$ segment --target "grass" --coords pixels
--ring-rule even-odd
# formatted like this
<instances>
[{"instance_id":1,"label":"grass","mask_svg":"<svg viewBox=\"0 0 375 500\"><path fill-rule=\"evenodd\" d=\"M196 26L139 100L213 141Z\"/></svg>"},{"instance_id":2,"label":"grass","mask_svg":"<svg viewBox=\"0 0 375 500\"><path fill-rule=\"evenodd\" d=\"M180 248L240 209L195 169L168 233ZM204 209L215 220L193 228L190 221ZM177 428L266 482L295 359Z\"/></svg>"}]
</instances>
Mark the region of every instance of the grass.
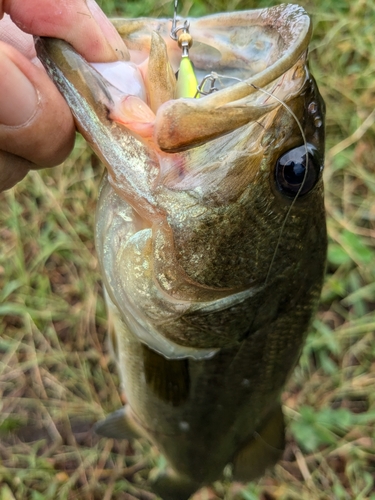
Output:
<instances>
[{"instance_id":1,"label":"grass","mask_svg":"<svg viewBox=\"0 0 375 500\"><path fill-rule=\"evenodd\" d=\"M92 432L92 424L105 413L121 405L117 375L106 348L106 320L99 272L93 242L93 220L101 167L79 139L70 158L59 168L32 173L15 188L0 195L0 322L0 500L97 500L153 499L153 495L146 491L148 471L162 460L154 448L143 442L129 443L100 439ZM200 493L200 499L257 500L375 500L375 340L375 239L375 161L375 54L375 0L361 0L351 3L343 0L307 1L300 2L313 16L315 28L310 54L311 66L327 105L327 157L325 173L329 245L327 276L319 310L299 364L285 391L283 401L288 424L288 444L283 460L260 481L246 485L218 483ZM172 2L102 1L105 12L120 15L171 15ZM184 1L182 9L196 15L219 10L272 5L269 1L250 2L232 0L228 2Z\"/></svg>"}]
</instances>

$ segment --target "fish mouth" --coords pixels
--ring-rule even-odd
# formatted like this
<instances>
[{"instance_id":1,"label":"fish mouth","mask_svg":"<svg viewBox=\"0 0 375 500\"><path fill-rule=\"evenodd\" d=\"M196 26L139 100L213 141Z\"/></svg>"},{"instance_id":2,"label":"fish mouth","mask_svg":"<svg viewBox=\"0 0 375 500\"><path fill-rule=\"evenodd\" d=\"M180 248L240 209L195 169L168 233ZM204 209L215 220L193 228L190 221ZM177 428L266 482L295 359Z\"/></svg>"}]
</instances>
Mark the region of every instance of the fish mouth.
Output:
<instances>
[{"instance_id":1,"label":"fish mouth","mask_svg":"<svg viewBox=\"0 0 375 500\"><path fill-rule=\"evenodd\" d=\"M171 20L164 19L112 20L129 50L130 60L115 63L117 70L107 71L111 63L91 65L105 77L101 80L95 71L64 42L45 38L37 38L36 47L39 57L69 102L65 78L79 88L79 71L85 78L85 90L81 84L82 97L92 104L103 99L103 86L107 89L105 102L111 119L124 125L132 133L154 143L155 147L166 152L182 151L216 138L259 118L279 104L258 91L261 87L281 99L290 94L292 87L300 89L303 82L303 67L311 34L311 21L304 9L297 5L283 4L272 8L207 16L200 19L187 19L193 42L189 56L195 68L197 80L202 83L208 75L216 75L215 87L219 91L195 98L175 97L175 75L179 67L181 52L176 42L170 38ZM89 134L78 120L80 131L85 135ZM112 78L108 75L117 71L120 76ZM59 69L66 78L56 77ZM136 79L139 89L135 91L133 83Z\"/></svg>"}]
</instances>

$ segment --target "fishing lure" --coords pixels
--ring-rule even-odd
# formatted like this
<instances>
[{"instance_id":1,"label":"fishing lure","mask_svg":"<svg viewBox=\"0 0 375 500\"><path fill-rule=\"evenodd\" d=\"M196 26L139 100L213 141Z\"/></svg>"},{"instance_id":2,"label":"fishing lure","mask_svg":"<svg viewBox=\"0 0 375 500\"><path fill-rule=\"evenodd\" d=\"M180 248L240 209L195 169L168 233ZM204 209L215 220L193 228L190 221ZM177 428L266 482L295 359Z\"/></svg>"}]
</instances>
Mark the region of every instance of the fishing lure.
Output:
<instances>
[{"instance_id":1,"label":"fishing lure","mask_svg":"<svg viewBox=\"0 0 375 500\"><path fill-rule=\"evenodd\" d=\"M176 98L185 97L196 97L198 84L192 63L189 57L189 50L194 42L189 31L189 22L185 21L182 27L177 25L177 14L178 0L175 0L174 7L174 14L170 36L173 40L177 41L179 46L182 50L182 57L179 68L175 96ZM178 34L180 30L182 33Z\"/></svg>"},{"instance_id":2,"label":"fishing lure","mask_svg":"<svg viewBox=\"0 0 375 500\"><path fill-rule=\"evenodd\" d=\"M231 464L234 480L250 481L279 459L284 445L284 425L279 396L299 357L318 300L324 276L326 237L322 176L324 149L324 105L307 65L307 50L311 34L311 22L305 11L297 5L279 5L271 8L185 20L180 30L176 21L156 19L112 20L128 47L131 59L122 64L125 74L121 85L111 83L64 42L41 38L37 44L38 55L70 105L79 129L106 166L97 209L96 245L105 287L108 310L113 328L110 335L128 404L97 424L96 431L104 436L128 439L143 435L155 444L167 459L168 468L159 474L151 487L165 500L188 498L195 490L220 478L226 465ZM186 90L183 51L192 62L197 85ZM190 34L194 43L181 49L170 34ZM179 79L183 89L175 94Z\"/></svg>"}]
</instances>

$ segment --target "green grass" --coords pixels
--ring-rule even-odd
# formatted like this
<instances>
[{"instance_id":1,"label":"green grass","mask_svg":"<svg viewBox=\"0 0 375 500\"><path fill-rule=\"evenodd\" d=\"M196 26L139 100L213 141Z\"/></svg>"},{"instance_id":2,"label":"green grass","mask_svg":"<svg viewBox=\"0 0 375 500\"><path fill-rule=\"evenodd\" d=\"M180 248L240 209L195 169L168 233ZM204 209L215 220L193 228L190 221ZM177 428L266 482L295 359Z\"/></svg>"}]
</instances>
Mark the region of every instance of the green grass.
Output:
<instances>
[{"instance_id":1,"label":"green grass","mask_svg":"<svg viewBox=\"0 0 375 500\"><path fill-rule=\"evenodd\" d=\"M161 460L155 449L145 442L123 443L98 438L92 431L92 423L121 404L117 376L106 347L106 320L99 272L93 242L93 217L102 169L81 141L77 142L71 157L59 168L32 173L14 189L0 195L0 355L0 500L47 500L58 499L99 500L152 499L152 495L146 491L148 471ZM219 483L201 492L200 499L273 500L375 500L375 341L375 239L375 128L375 54L375 1L300 1L313 16L315 28L310 55L311 67L327 105L327 157L325 173L329 238L328 269L320 307L298 367L285 391L283 402L288 424L288 443L284 459L259 482L246 485ZM131 16L148 14L172 16L172 2L106 0L101 3L107 13ZM228 2L185 1L181 8L195 15L226 9L271 6L269 1L247 2L233 0Z\"/></svg>"}]
</instances>

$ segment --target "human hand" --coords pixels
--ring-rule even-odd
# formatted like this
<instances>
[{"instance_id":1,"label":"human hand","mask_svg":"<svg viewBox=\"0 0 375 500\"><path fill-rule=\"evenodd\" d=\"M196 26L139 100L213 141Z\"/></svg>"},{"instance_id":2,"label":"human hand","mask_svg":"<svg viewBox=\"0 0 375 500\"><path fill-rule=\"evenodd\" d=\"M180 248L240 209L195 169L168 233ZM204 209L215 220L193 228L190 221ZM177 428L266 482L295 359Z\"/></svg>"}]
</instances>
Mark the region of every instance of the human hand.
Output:
<instances>
[{"instance_id":1,"label":"human hand","mask_svg":"<svg viewBox=\"0 0 375 500\"><path fill-rule=\"evenodd\" d=\"M124 58L127 52L126 46L94 0L23 0L0 0L0 191L10 188L23 178L30 169L51 167L59 164L68 156L74 144L75 130L74 120L66 103L48 76L36 56L32 35L47 36L65 39L90 62L106 62Z\"/></svg>"}]
</instances>

